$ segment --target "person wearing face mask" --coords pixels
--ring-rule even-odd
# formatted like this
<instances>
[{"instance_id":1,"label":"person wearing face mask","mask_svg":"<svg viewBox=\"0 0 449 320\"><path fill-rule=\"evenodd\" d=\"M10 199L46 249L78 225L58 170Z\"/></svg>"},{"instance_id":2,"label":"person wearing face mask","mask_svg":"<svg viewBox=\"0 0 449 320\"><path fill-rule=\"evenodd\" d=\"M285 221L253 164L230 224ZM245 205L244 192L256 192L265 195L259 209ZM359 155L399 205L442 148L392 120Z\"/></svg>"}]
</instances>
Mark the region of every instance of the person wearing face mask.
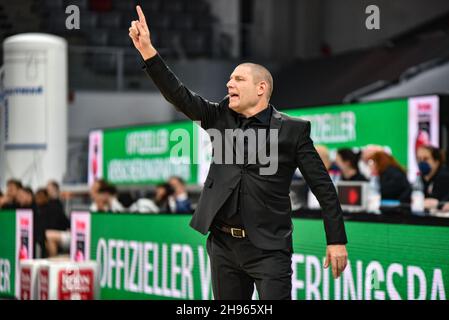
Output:
<instances>
[{"instance_id":1,"label":"person wearing face mask","mask_svg":"<svg viewBox=\"0 0 449 320\"><path fill-rule=\"evenodd\" d=\"M342 148L337 151L336 160L336 164L339 168L341 172L341 181L367 181L366 177L359 172L358 164L359 158L359 154L354 153L351 149L347 148Z\"/></svg>"},{"instance_id":2,"label":"person wearing face mask","mask_svg":"<svg viewBox=\"0 0 449 320\"><path fill-rule=\"evenodd\" d=\"M444 206L444 202L449 202L449 171L444 166L445 161L443 152L438 148L431 146L422 146L417 149L417 158L418 166L424 186L424 192L425 198L424 207L427 209L439 209Z\"/></svg>"}]
</instances>

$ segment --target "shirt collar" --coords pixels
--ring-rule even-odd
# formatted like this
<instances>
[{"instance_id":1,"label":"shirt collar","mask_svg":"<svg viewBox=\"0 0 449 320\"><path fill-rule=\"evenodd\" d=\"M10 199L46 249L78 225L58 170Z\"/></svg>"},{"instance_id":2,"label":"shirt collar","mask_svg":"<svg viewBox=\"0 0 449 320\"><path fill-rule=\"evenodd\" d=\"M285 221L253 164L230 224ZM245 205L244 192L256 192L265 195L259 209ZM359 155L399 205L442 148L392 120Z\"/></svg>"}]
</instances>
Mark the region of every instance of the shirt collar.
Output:
<instances>
[{"instance_id":1,"label":"shirt collar","mask_svg":"<svg viewBox=\"0 0 449 320\"><path fill-rule=\"evenodd\" d=\"M258 122L262 123L263 124L269 124L271 116L272 111L272 107L271 105L267 105L269 106L258 113L250 117L250 118L254 118L258 120ZM239 114L239 118L241 119L245 119L245 117L243 115Z\"/></svg>"}]
</instances>

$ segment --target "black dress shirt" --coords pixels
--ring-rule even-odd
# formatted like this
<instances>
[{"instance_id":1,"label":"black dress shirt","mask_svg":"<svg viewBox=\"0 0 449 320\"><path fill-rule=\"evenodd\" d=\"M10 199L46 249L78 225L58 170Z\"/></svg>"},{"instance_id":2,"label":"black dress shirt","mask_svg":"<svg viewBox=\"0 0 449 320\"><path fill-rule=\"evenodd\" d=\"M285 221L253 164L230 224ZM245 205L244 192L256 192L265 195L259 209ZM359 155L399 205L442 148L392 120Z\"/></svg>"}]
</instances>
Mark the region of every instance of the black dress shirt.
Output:
<instances>
[{"instance_id":1,"label":"black dress shirt","mask_svg":"<svg viewBox=\"0 0 449 320\"><path fill-rule=\"evenodd\" d=\"M241 199L239 196L242 191L242 183L240 182L219 210L214 220L213 224L225 225L233 227L244 228L242 220L240 215ZM272 108L269 106L252 117L247 118L240 114L236 114L239 120L239 128L244 131L250 128L255 130L256 136L258 138L258 129L266 129L266 135L268 135L269 131ZM244 141L244 164L240 164L241 167L248 163L248 151L247 138ZM236 154L234 145L234 159Z\"/></svg>"}]
</instances>

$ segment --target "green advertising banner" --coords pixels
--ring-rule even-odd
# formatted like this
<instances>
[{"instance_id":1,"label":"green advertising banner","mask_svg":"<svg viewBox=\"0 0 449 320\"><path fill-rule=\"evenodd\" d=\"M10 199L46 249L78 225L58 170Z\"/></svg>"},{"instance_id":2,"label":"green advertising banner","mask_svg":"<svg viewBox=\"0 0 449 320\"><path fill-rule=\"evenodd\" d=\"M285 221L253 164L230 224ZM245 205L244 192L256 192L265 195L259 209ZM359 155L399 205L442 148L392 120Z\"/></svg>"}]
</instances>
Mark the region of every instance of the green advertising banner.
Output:
<instances>
[{"instance_id":1,"label":"green advertising banner","mask_svg":"<svg viewBox=\"0 0 449 320\"><path fill-rule=\"evenodd\" d=\"M123 185L130 184L144 184L164 182L172 175L180 176L188 183L197 183L197 167L194 162L197 148L194 144L197 129L191 120L167 124L162 124L147 126L111 129L91 132L89 156L89 182L93 181L93 177L101 177L115 184Z\"/></svg>"},{"instance_id":2,"label":"green advertising banner","mask_svg":"<svg viewBox=\"0 0 449 320\"><path fill-rule=\"evenodd\" d=\"M408 108L408 99L399 99L397 100L391 100L365 103L338 105L290 110L286 110L286 114L311 121L311 137L315 144L321 144L327 146L331 151L345 147L361 147L371 144L376 144L388 147L399 162L405 167L407 166Z\"/></svg>"},{"instance_id":3,"label":"green advertising banner","mask_svg":"<svg viewBox=\"0 0 449 320\"><path fill-rule=\"evenodd\" d=\"M171 175L179 175L191 184L202 184L207 175L212 151L209 137L206 132L190 121L115 129L91 131L89 139L89 184L97 177L102 177L116 184L146 184L163 182ZM400 99L283 110L286 114L311 121L311 136L315 144L321 144L329 148L332 160L338 148L361 148L371 144L380 145L393 155L403 167L407 168L410 182L415 180L417 169L415 158L415 150L418 145L426 144L439 145L439 96L423 96Z\"/></svg>"},{"instance_id":4,"label":"green advertising banner","mask_svg":"<svg viewBox=\"0 0 449 320\"><path fill-rule=\"evenodd\" d=\"M33 218L31 210L24 209L22 210L0 210L0 293L0 297L12 298L19 297L19 260L24 259L31 259L33 256Z\"/></svg>"},{"instance_id":5,"label":"green advertising banner","mask_svg":"<svg viewBox=\"0 0 449 320\"><path fill-rule=\"evenodd\" d=\"M9 297L13 297L15 294L15 273L16 261L15 257L16 251L16 247L15 243L16 239L15 235L16 227L16 219L14 210L5 210L0 212L0 233L1 237L0 246L0 296Z\"/></svg>"},{"instance_id":6,"label":"green advertising banner","mask_svg":"<svg viewBox=\"0 0 449 320\"><path fill-rule=\"evenodd\" d=\"M449 286L449 227L422 226L347 221L349 263L341 279L334 280L329 269L322 269L326 247L322 220L294 218L294 253L292 259L292 299L364 300L405 299L446 299ZM212 299L209 261L205 247L206 237L188 227L191 216L165 215L101 214L91 214L90 219L90 238L90 258L100 263L101 299Z\"/></svg>"}]
</instances>

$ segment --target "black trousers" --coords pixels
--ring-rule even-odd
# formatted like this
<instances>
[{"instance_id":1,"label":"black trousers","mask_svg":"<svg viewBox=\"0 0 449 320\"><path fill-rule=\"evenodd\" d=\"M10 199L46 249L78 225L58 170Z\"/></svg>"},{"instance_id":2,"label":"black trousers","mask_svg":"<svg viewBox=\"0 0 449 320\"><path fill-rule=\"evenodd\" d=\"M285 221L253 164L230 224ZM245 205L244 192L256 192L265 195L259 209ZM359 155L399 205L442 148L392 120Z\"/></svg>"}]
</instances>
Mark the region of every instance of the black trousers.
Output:
<instances>
[{"instance_id":1,"label":"black trousers","mask_svg":"<svg viewBox=\"0 0 449 320\"><path fill-rule=\"evenodd\" d=\"M260 300L270 300L291 299L291 281L292 271L291 264L292 248L277 250L266 250L255 247L247 237L243 238L236 238L211 226L211 231L207 240L207 251L209 255L211 266L212 287L215 300L222 300L250 300L252 297L255 283Z\"/></svg>"}]
</instances>

